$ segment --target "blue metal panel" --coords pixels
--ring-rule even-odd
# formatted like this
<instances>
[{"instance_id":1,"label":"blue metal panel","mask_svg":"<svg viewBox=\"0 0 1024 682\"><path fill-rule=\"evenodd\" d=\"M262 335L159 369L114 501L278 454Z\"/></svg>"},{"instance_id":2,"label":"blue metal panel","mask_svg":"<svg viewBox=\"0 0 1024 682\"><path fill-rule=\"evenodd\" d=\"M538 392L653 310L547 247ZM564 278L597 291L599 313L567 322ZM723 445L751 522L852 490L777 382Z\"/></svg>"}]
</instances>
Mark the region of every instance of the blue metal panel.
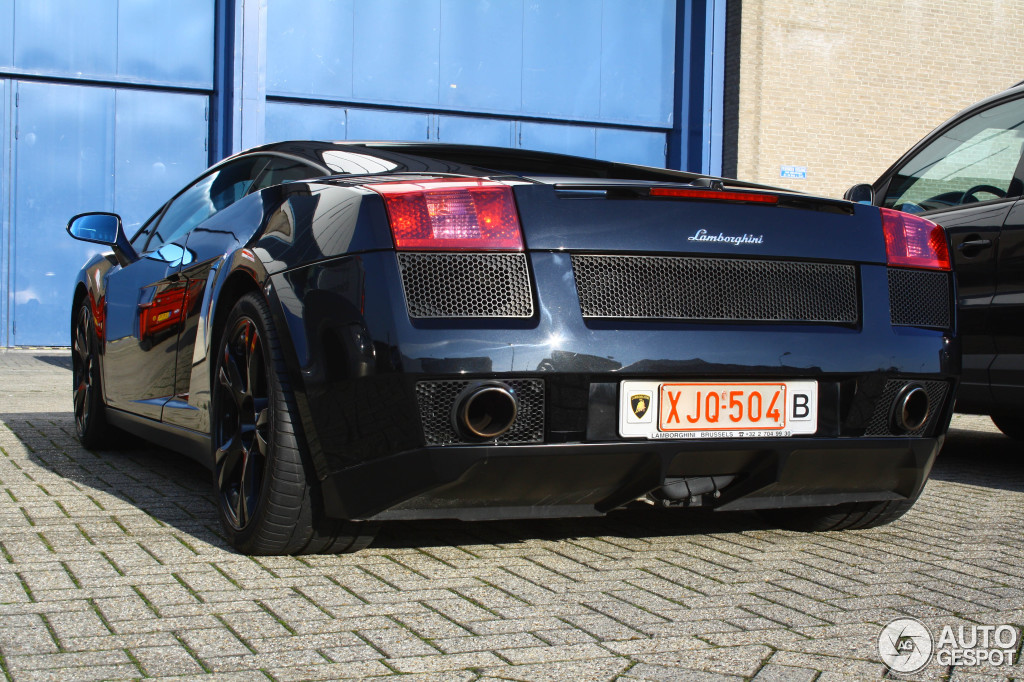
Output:
<instances>
[{"instance_id":1,"label":"blue metal panel","mask_svg":"<svg viewBox=\"0 0 1024 682\"><path fill-rule=\"evenodd\" d=\"M600 58L601 70L600 111L602 119L668 125L672 123L672 99L675 22L675 0L645 0L639 12L635 0L604 0L603 28Z\"/></svg>"},{"instance_id":2,"label":"blue metal panel","mask_svg":"<svg viewBox=\"0 0 1024 682\"><path fill-rule=\"evenodd\" d=\"M591 127L533 122L522 122L520 126L519 148L529 149L590 157L595 157L596 151L595 128Z\"/></svg>"},{"instance_id":3,"label":"blue metal panel","mask_svg":"<svg viewBox=\"0 0 1024 682\"><path fill-rule=\"evenodd\" d=\"M724 96L725 46L726 0L706 0L710 5L707 12L705 34L708 46L705 51L704 92L704 149L702 171L706 174L718 176L722 174L722 159Z\"/></svg>"},{"instance_id":4,"label":"blue metal panel","mask_svg":"<svg viewBox=\"0 0 1024 682\"><path fill-rule=\"evenodd\" d=\"M132 0L118 3L117 70L119 75L177 84L211 88L213 79L214 17L214 0Z\"/></svg>"},{"instance_id":5,"label":"blue metal panel","mask_svg":"<svg viewBox=\"0 0 1024 682\"><path fill-rule=\"evenodd\" d=\"M363 99L433 105L438 103L438 68L440 17L440 0L361 0L355 4L354 22L353 91L356 98Z\"/></svg>"},{"instance_id":6,"label":"blue metal panel","mask_svg":"<svg viewBox=\"0 0 1024 682\"><path fill-rule=\"evenodd\" d=\"M441 0L440 62L440 104L468 110L519 112L521 108L523 0L496 0L468 3L463 0Z\"/></svg>"},{"instance_id":7,"label":"blue metal panel","mask_svg":"<svg viewBox=\"0 0 1024 682\"><path fill-rule=\"evenodd\" d=\"M235 44L239 46L233 83L232 107L235 124L232 135L232 144L235 152L263 144L265 131L267 23L267 0L238 0L236 4L235 27Z\"/></svg>"},{"instance_id":8,"label":"blue metal panel","mask_svg":"<svg viewBox=\"0 0 1024 682\"><path fill-rule=\"evenodd\" d=\"M662 133L608 128L598 128L596 136L597 157L602 159L637 164L664 167L666 155L666 134Z\"/></svg>"},{"instance_id":9,"label":"blue metal panel","mask_svg":"<svg viewBox=\"0 0 1024 682\"><path fill-rule=\"evenodd\" d=\"M17 68L70 74L115 75L117 66L117 0L91 0L87 2L45 2L21 0L15 4L14 61Z\"/></svg>"},{"instance_id":10,"label":"blue metal panel","mask_svg":"<svg viewBox=\"0 0 1024 682\"><path fill-rule=\"evenodd\" d=\"M231 154L234 136L234 118L232 109L234 101L235 29L235 0L215 0L214 66L213 75L214 83L210 111L210 128L209 161L215 162Z\"/></svg>"},{"instance_id":11,"label":"blue metal panel","mask_svg":"<svg viewBox=\"0 0 1024 682\"><path fill-rule=\"evenodd\" d=\"M533 0L526 5L523 29L523 55L522 96L524 113L594 119L600 117L601 18L602 4L591 0Z\"/></svg>"},{"instance_id":12,"label":"blue metal panel","mask_svg":"<svg viewBox=\"0 0 1024 682\"><path fill-rule=\"evenodd\" d=\"M280 102L266 102L265 142L273 142L291 140L326 140L337 141L346 139L346 109L339 107L297 104Z\"/></svg>"},{"instance_id":13,"label":"blue metal panel","mask_svg":"<svg viewBox=\"0 0 1024 682\"><path fill-rule=\"evenodd\" d=\"M267 57L267 91L271 94L283 94L318 97L350 98L352 93L353 25L353 0L320 0L311 3L306 0L273 0L268 3Z\"/></svg>"},{"instance_id":14,"label":"blue metal panel","mask_svg":"<svg viewBox=\"0 0 1024 682\"><path fill-rule=\"evenodd\" d=\"M120 90L116 94L114 210L121 215L127 233L131 236L153 212L207 167L206 139L207 135L206 111L208 96L135 90Z\"/></svg>"},{"instance_id":15,"label":"blue metal panel","mask_svg":"<svg viewBox=\"0 0 1024 682\"><path fill-rule=\"evenodd\" d=\"M15 144L15 182L13 309L13 343L17 345L64 345L68 344L72 287L75 274L88 256L102 248L73 240L64 233L67 222L72 215L83 211L112 209L114 96L113 89L23 82L18 84L17 137Z\"/></svg>"},{"instance_id":16,"label":"blue metal panel","mask_svg":"<svg viewBox=\"0 0 1024 682\"><path fill-rule=\"evenodd\" d=\"M505 147L512 147L513 122L508 120L442 115L438 117L438 137L440 141L466 144L489 145Z\"/></svg>"},{"instance_id":17,"label":"blue metal panel","mask_svg":"<svg viewBox=\"0 0 1024 682\"><path fill-rule=\"evenodd\" d=\"M14 53L14 0L0 0L0 66L9 66L13 65Z\"/></svg>"},{"instance_id":18,"label":"blue metal panel","mask_svg":"<svg viewBox=\"0 0 1024 682\"><path fill-rule=\"evenodd\" d=\"M353 108L348 110L348 124L347 139L356 140L423 141L429 139L430 115L426 114Z\"/></svg>"},{"instance_id":19,"label":"blue metal panel","mask_svg":"<svg viewBox=\"0 0 1024 682\"><path fill-rule=\"evenodd\" d=\"M10 212L9 190L7 169L10 151L8 145L8 112L10 105L8 97L8 81L0 79L0 346L9 345L8 296L12 261L9 254Z\"/></svg>"},{"instance_id":20,"label":"blue metal panel","mask_svg":"<svg viewBox=\"0 0 1024 682\"><path fill-rule=\"evenodd\" d=\"M675 81L673 128L669 136L669 167L717 175L721 173L723 125L725 14L727 0L679 0L676 22L677 39L676 52L677 68Z\"/></svg>"}]
</instances>

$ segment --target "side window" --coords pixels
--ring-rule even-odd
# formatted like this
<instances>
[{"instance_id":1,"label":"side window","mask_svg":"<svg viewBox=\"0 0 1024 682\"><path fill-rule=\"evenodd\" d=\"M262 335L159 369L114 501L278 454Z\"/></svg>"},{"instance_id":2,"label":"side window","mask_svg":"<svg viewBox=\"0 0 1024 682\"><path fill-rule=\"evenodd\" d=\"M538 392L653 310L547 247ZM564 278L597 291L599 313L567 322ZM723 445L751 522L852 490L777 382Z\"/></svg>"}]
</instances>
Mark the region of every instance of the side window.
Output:
<instances>
[{"instance_id":1,"label":"side window","mask_svg":"<svg viewBox=\"0 0 1024 682\"><path fill-rule=\"evenodd\" d=\"M271 158L258 179L250 191L255 191L286 182L302 180L325 175L325 171L317 169L300 161L284 157L275 156Z\"/></svg>"},{"instance_id":2,"label":"side window","mask_svg":"<svg viewBox=\"0 0 1024 682\"><path fill-rule=\"evenodd\" d=\"M178 196L168 205L146 244L143 252L151 252L170 242L177 240L205 220L245 196L253 182L268 161L267 156L251 156L240 159L204 176Z\"/></svg>"},{"instance_id":3,"label":"side window","mask_svg":"<svg viewBox=\"0 0 1024 682\"><path fill-rule=\"evenodd\" d=\"M146 242L153 229L157 224L161 215L162 215L165 207L161 207L147 221L135 234L131 239L130 242L137 251L141 252L143 246Z\"/></svg>"},{"instance_id":4,"label":"side window","mask_svg":"<svg viewBox=\"0 0 1024 682\"><path fill-rule=\"evenodd\" d=\"M883 206L914 213L1005 197L1010 191L1015 169L1020 161L1024 144L1024 99L1017 99L983 111L949 129L918 152L892 177Z\"/></svg>"}]
</instances>

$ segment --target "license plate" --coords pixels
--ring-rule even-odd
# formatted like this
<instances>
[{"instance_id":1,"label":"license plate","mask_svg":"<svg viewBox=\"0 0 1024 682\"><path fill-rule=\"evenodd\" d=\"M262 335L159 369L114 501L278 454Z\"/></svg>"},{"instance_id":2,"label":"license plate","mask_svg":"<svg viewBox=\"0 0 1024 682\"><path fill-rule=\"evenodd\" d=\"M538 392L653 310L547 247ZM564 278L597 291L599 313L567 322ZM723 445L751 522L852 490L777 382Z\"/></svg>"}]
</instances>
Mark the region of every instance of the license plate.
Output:
<instances>
[{"instance_id":1,"label":"license plate","mask_svg":"<svg viewBox=\"0 0 1024 682\"><path fill-rule=\"evenodd\" d=\"M620 385L619 412L619 434L624 437L690 439L772 437L787 437L797 434L814 434L817 430L817 381L739 382L673 382L623 381Z\"/></svg>"}]
</instances>

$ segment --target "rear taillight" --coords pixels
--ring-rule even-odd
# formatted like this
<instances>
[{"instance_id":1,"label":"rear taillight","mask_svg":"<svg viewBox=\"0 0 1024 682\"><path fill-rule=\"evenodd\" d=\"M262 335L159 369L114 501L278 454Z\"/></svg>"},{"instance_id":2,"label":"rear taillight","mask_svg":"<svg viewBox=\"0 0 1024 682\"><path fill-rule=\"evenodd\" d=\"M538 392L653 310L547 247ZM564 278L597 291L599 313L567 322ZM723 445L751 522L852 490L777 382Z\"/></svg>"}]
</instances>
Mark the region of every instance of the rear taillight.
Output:
<instances>
[{"instance_id":1,"label":"rear taillight","mask_svg":"<svg viewBox=\"0 0 1024 682\"><path fill-rule=\"evenodd\" d=\"M511 187L497 182L441 179L415 182L382 183L363 186L380 194L384 198L396 250L517 250L523 250L521 231Z\"/></svg>"},{"instance_id":2,"label":"rear taillight","mask_svg":"<svg viewBox=\"0 0 1024 682\"><path fill-rule=\"evenodd\" d=\"M650 191L650 197L661 197L723 201L774 204L778 204L778 197L774 195L751 192L727 191L722 190L658 187L653 187Z\"/></svg>"},{"instance_id":3,"label":"rear taillight","mask_svg":"<svg viewBox=\"0 0 1024 682\"><path fill-rule=\"evenodd\" d=\"M951 270L946 234L940 226L926 219L888 208L880 208L885 239L888 264L895 266L942 270Z\"/></svg>"}]
</instances>

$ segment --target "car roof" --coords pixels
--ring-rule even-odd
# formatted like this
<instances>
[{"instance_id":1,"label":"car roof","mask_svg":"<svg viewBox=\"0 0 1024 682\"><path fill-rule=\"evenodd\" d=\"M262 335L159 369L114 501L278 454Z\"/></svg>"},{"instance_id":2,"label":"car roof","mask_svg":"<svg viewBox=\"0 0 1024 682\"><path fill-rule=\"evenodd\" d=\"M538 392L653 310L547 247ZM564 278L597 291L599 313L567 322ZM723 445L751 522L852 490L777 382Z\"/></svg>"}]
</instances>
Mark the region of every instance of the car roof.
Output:
<instances>
[{"instance_id":1,"label":"car roof","mask_svg":"<svg viewBox=\"0 0 1024 682\"><path fill-rule=\"evenodd\" d=\"M243 151L218 163L218 165L246 155L268 153L300 158L318 167L330 170L332 174L352 174L347 170L342 170L332 159L352 159L360 155L380 160L394 165L390 172L418 172L486 176L501 174L524 176L552 175L583 178L683 183L710 177L699 173L644 166L548 152L512 148L432 142L374 141L330 141L292 140L267 144ZM724 178L724 184L735 187L768 188L764 185ZM379 169L358 174L373 174L387 172Z\"/></svg>"}]
</instances>

